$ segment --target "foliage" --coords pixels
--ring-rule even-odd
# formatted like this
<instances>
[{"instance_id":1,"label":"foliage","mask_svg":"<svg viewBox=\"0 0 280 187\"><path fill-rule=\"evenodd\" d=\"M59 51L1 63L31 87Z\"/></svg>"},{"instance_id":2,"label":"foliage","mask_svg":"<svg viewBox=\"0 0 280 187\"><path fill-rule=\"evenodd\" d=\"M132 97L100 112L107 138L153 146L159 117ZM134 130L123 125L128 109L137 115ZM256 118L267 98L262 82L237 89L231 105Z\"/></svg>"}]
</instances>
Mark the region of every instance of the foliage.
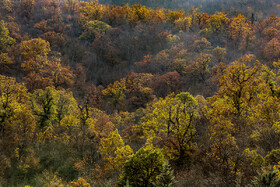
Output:
<instances>
[{"instance_id":1,"label":"foliage","mask_svg":"<svg viewBox=\"0 0 280 187\"><path fill-rule=\"evenodd\" d=\"M275 187L280 185L280 180L277 175L277 170L272 170L271 168L268 170L263 170L263 172L261 173L253 180L249 186L254 187L260 187L264 186Z\"/></svg>"},{"instance_id":2,"label":"foliage","mask_svg":"<svg viewBox=\"0 0 280 187\"><path fill-rule=\"evenodd\" d=\"M85 179L81 178L80 178L75 182L71 182L71 185L69 186L74 187L89 187L92 186L88 183L87 183Z\"/></svg>"},{"instance_id":3,"label":"foliage","mask_svg":"<svg viewBox=\"0 0 280 187\"><path fill-rule=\"evenodd\" d=\"M118 82L117 80L112 86L112 84L107 87L108 88L102 91L102 92L105 97L108 97L108 104L115 108L120 107L124 104L123 103L125 97L124 92L126 89L124 82L125 81Z\"/></svg>"},{"instance_id":4,"label":"foliage","mask_svg":"<svg viewBox=\"0 0 280 187\"><path fill-rule=\"evenodd\" d=\"M1 167L0 172L0 176L7 176L12 170L20 165L19 161L25 157L25 153L30 145L34 137L35 125L35 121L30 105L30 101L28 97L26 88L21 84L16 82L14 78L4 76L0 75L0 140L0 155L1 159L0 163ZM14 173L13 177L17 176Z\"/></svg>"},{"instance_id":5,"label":"foliage","mask_svg":"<svg viewBox=\"0 0 280 187\"><path fill-rule=\"evenodd\" d=\"M197 103L191 94L187 92L183 92L175 96L176 95L172 94L163 99L161 99L153 104L147 108L147 114L143 117L142 122L142 127L146 136L149 141L153 140L156 144L162 142L166 151L170 153L174 153L176 158L182 159L185 157L188 151L192 146L192 140L196 133L195 134L194 119L199 116L195 110Z\"/></svg>"},{"instance_id":6,"label":"foliage","mask_svg":"<svg viewBox=\"0 0 280 187\"><path fill-rule=\"evenodd\" d=\"M217 1L149 0L100 0L88 1L68 0L64 1L52 0L0 0L0 186L113 186L117 185L124 186L243 186L264 183L278 182L279 172L280 112L280 100L279 51L280 31L279 4L276 0L232 1L221 0ZM268 168L270 164L275 169L263 172L257 179L251 181L261 168ZM170 168L174 168L174 175Z\"/></svg>"},{"instance_id":7,"label":"foliage","mask_svg":"<svg viewBox=\"0 0 280 187\"><path fill-rule=\"evenodd\" d=\"M226 14L225 14L221 12L217 12L213 15L211 15L207 21L208 27L203 31L207 34L205 35L214 34L221 34L225 32L226 30L227 25L229 21L229 19Z\"/></svg>"},{"instance_id":8,"label":"foliage","mask_svg":"<svg viewBox=\"0 0 280 187\"><path fill-rule=\"evenodd\" d=\"M100 34L105 33L112 28L111 27L111 26L101 21L95 20L94 21L90 21L86 22L84 26L84 30L85 30L79 38L91 41L96 37L98 37Z\"/></svg>"},{"instance_id":9,"label":"foliage","mask_svg":"<svg viewBox=\"0 0 280 187\"><path fill-rule=\"evenodd\" d=\"M163 178L169 176L165 174L170 171L166 168L164 170L164 163L165 165L164 157L160 150L150 147L146 147L138 150L135 155L131 156L129 160L124 164L124 173L121 179L118 183L118 186L125 186L128 180L129 184L129 185L136 186L153 186L153 183L157 182L157 177ZM173 183L166 178L161 182L168 182L169 184ZM162 173L164 172L166 173L164 174Z\"/></svg>"},{"instance_id":10,"label":"foliage","mask_svg":"<svg viewBox=\"0 0 280 187\"><path fill-rule=\"evenodd\" d=\"M124 164L131 154L133 154L133 150L127 145L125 146L121 136L118 134L118 130L114 130L116 131L111 132L107 138L102 138L100 141L100 150L101 154L104 158L106 161L105 167L106 169L104 170L110 170L110 168L117 170L121 170L121 168Z\"/></svg>"},{"instance_id":11,"label":"foliage","mask_svg":"<svg viewBox=\"0 0 280 187\"><path fill-rule=\"evenodd\" d=\"M15 43L15 39L13 39L13 38L9 36L9 31L6 27L6 23L2 20L0 22L0 52L4 52L7 48L9 46L14 43Z\"/></svg>"},{"instance_id":12,"label":"foliage","mask_svg":"<svg viewBox=\"0 0 280 187\"><path fill-rule=\"evenodd\" d=\"M34 60L39 57L41 56L44 57L50 52L50 46L49 42L46 41L40 38L35 38L37 39L33 39L26 41L24 41L22 42L20 47L21 53L24 57L24 59L29 60Z\"/></svg>"},{"instance_id":13,"label":"foliage","mask_svg":"<svg viewBox=\"0 0 280 187\"><path fill-rule=\"evenodd\" d=\"M176 183L176 181L170 166L168 163L165 163L164 165L161 173L154 184L154 186L170 187L175 185Z\"/></svg>"}]
</instances>

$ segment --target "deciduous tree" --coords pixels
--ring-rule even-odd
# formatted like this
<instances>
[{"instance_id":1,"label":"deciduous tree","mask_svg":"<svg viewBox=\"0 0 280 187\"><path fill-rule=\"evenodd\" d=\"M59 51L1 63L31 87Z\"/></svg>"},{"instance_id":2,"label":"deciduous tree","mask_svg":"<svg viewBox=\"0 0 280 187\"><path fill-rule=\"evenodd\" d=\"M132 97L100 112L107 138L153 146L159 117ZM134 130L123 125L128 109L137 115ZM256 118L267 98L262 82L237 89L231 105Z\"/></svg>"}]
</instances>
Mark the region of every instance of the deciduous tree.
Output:
<instances>
[{"instance_id":1,"label":"deciduous tree","mask_svg":"<svg viewBox=\"0 0 280 187\"><path fill-rule=\"evenodd\" d=\"M196 134L194 121L198 116L196 109L197 102L190 93L186 92L181 93L176 95L171 94L164 99L160 99L154 103L148 106L146 115L142 119L142 127L144 130L145 135L148 140L154 142L155 146L164 147L165 151L172 157L180 161L184 160L189 152L192 148L192 140Z\"/></svg>"}]
</instances>

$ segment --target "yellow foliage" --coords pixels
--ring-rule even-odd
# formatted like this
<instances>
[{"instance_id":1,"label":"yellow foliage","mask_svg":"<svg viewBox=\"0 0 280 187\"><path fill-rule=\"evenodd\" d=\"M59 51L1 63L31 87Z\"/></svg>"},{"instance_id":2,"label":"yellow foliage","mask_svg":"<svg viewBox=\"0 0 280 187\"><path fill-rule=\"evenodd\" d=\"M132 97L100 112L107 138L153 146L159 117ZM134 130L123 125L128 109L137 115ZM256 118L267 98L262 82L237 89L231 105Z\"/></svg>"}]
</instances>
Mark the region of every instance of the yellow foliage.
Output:
<instances>
[{"instance_id":1,"label":"yellow foliage","mask_svg":"<svg viewBox=\"0 0 280 187\"><path fill-rule=\"evenodd\" d=\"M175 26L180 30L185 31L189 31L190 28L192 23L192 18L188 16L186 17L181 17L175 21Z\"/></svg>"},{"instance_id":2,"label":"yellow foliage","mask_svg":"<svg viewBox=\"0 0 280 187\"><path fill-rule=\"evenodd\" d=\"M259 154L257 154L256 150L252 150L252 151L248 148L244 150L244 153L248 160L250 161L252 166L259 168L262 166L264 162L264 158Z\"/></svg>"},{"instance_id":3,"label":"yellow foliage","mask_svg":"<svg viewBox=\"0 0 280 187\"><path fill-rule=\"evenodd\" d=\"M100 140L100 150L101 154L104 158L108 164L107 166L108 166L107 170L110 170L110 168L117 170L120 170L125 161L128 159L129 155L133 154L133 150L127 145L125 146L121 136L119 135L118 130L114 130L116 131L111 132L107 138L105 138L105 137Z\"/></svg>"},{"instance_id":4,"label":"yellow foliage","mask_svg":"<svg viewBox=\"0 0 280 187\"><path fill-rule=\"evenodd\" d=\"M70 186L73 187L90 187L91 185L89 183L88 184L86 180L80 177L76 182L71 182Z\"/></svg>"}]
</instances>

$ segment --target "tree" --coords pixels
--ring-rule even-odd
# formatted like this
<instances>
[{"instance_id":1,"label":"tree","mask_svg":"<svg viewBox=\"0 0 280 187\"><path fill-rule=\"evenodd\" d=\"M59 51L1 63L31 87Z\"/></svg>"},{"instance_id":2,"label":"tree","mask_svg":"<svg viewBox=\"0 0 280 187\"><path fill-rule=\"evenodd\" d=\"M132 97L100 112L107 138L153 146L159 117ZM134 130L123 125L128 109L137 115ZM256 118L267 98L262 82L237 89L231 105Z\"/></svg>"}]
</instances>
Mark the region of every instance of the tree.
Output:
<instances>
[{"instance_id":1,"label":"tree","mask_svg":"<svg viewBox=\"0 0 280 187\"><path fill-rule=\"evenodd\" d=\"M206 21L207 25L205 29L201 30L201 33L205 36L211 41L222 45L223 39L226 35L228 24L230 20L227 16L228 15L221 12L216 12L216 13L208 17L208 18Z\"/></svg>"},{"instance_id":2,"label":"tree","mask_svg":"<svg viewBox=\"0 0 280 187\"><path fill-rule=\"evenodd\" d=\"M275 60L279 59L280 55L280 43L278 39L276 38L271 39L265 46L264 49L264 53L265 57L269 60Z\"/></svg>"},{"instance_id":3,"label":"tree","mask_svg":"<svg viewBox=\"0 0 280 187\"><path fill-rule=\"evenodd\" d=\"M39 128L43 130L43 131L47 129L53 129L57 126L63 121L65 117L72 115L75 115L75 112L77 112L77 105L76 101L73 96L72 92L68 92L62 89L63 90L56 90L55 88L51 87L47 87L47 88L43 90L41 89L37 90L33 93L31 97L33 110L36 116L38 116L38 122Z\"/></svg>"},{"instance_id":4,"label":"tree","mask_svg":"<svg viewBox=\"0 0 280 187\"><path fill-rule=\"evenodd\" d=\"M34 9L35 1L33 0L24 0L20 1L20 13L22 16L24 18L28 20L29 20Z\"/></svg>"},{"instance_id":5,"label":"tree","mask_svg":"<svg viewBox=\"0 0 280 187\"><path fill-rule=\"evenodd\" d=\"M121 24L125 24L128 20L131 13L130 8L128 4L126 4L122 6L114 6L108 11L108 15L107 16L110 22L110 24L114 24L118 25Z\"/></svg>"},{"instance_id":6,"label":"tree","mask_svg":"<svg viewBox=\"0 0 280 187\"><path fill-rule=\"evenodd\" d=\"M176 183L176 181L170 166L166 161L164 165L161 173L154 184L154 186L169 187L171 187L175 185Z\"/></svg>"},{"instance_id":7,"label":"tree","mask_svg":"<svg viewBox=\"0 0 280 187\"><path fill-rule=\"evenodd\" d=\"M73 80L75 76L69 66L63 66L61 63L60 55L48 57L49 52L51 51L49 42L44 40L40 38L35 38L37 39L32 39L27 41L23 41L20 45L20 50L23 57L23 61L21 65L24 70L29 73L25 79L27 86L30 90L40 89L44 89L48 86L63 87L67 87L71 86L74 82Z\"/></svg>"},{"instance_id":8,"label":"tree","mask_svg":"<svg viewBox=\"0 0 280 187\"><path fill-rule=\"evenodd\" d=\"M161 151L158 149L151 147L143 147L136 152L136 154L132 155L129 160L125 163L123 167L124 173L117 185L121 187L126 185L128 180L129 185L143 187L154 186L159 176L160 176L164 169L165 160L163 155Z\"/></svg>"},{"instance_id":9,"label":"tree","mask_svg":"<svg viewBox=\"0 0 280 187\"><path fill-rule=\"evenodd\" d=\"M20 50L24 60L21 65L24 69L24 70L28 72L32 72L33 71L38 72L41 67L46 60L47 60L47 56L50 51L51 51L49 42L46 41L40 38L36 38L27 41L23 41L20 45Z\"/></svg>"},{"instance_id":10,"label":"tree","mask_svg":"<svg viewBox=\"0 0 280 187\"><path fill-rule=\"evenodd\" d=\"M269 170L263 170L263 172L258 174L255 178L251 183L249 186L252 187L276 187L280 185L280 180L278 176L277 175L278 170L272 170L272 168L269 168Z\"/></svg>"},{"instance_id":11,"label":"tree","mask_svg":"<svg viewBox=\"0 0 280 187\"><path fill-rule=\"evenodd\" d=\"M129 146L124 144L122 137L119 135L118 130L115 130L108 135L108 137L101 138L100 142L100 146L99 149L103 158L104 162L104 168L103 172L106 173L111 172L115 170L119 172L121 171L122 167L127 159L129 158L129 156L133 154L133 150Z\"/></svg>"},{"instance_id":12,"label":"tree","mask_svg":"<svg viewBox=\"0 0 280 187\"><path fill-rule=\"evenodd\" d=\"M204 37L199 40L195 40L193 44L193 48L195 52L201 52L207 50L211 48L211 42L210 42L205 38Z\"/></svg>"},{"instance_id":13,"label":"tree","mask_svg":"<svg viewBox=\"0 0 280 187\"><path fill-rule=\"evenodd\" d=\"M148 22L151 18L150 10L145 7L147 6L143 6L140 4L134 4L133 6L132 4L131 11L131 16L129 21L133 23L142 22Z\"/></svg>"},{"instance_id":14,"label":"tree","mask_svg":"<svg viewBox=\"0 0 280 187\"><path fill-rule=\"evenodd\" d=\"M205 27L208 17L209 17L207 13L200 12L200 9L198 8L191 7L192 24L192 26L198 27L199 29L203 29L201 28Z\"/></svg>"},{"instance_id":15,"label":"tree","mask_svg":"<svg viewBox=\"0 0 280 187\"><path fill-rule=\"evenodd\" d=\"M92 41L99 35L106 32L111 29L111 26L101 21L95 20L93 21L89 21L85 23L83 27L84 27L84 31L80 37L78 38L82 39Z\"/></svg>"},{"instance_id":16,"label":"tree","mask_svg":"<svg viewBox=\"0 0 280 187\"><path fill-rule=\"evenodd\" d=\"M34 137L35 123L35 119L32 113L30 102L28 97L26 88L21 84L16 82L14 78L4 76L0 75L0 158L0 176L6 175L6 177L15 176L17 175L13 173L13 169L17 168L20 164L19 162L30 147L32 141Z\"/></svg>"},{"instance_id":17,"label":"tree","mask_svg":"<svg viewBox=\"0 0 280 187\"><path fill-rule=\"evenodd\" d=\"M62 33L58 33L51 31L50 32L46 32L44 33L42 38L49 42L52 49L56 49L57 51L57 49L62 50L66 43L66 39L65 39L63 34Z\"/></svg>"},{"instance_id":18,"label":"tree","mask_svg":"<svg viewBox=\"0 0 280 187\"><path fill-rule=\"evenodd\" d=\"M0 75L1 84L0 82L1 90L0 92L1 96L0 103L1 101L0 120L0 134L2 138L15 130L15 132L22 130L28 132L32 132L34 129L34 118L30 111L29 99L26 93L27 92L23 85L16 82L14 78L7 77ZM21 120L23 120L26 119L26 122L21 124ZM21 126L18 125L23 125Z\"/></svg>"},{"instance_id":19,"label":"tree","mask_svg":"<svg viewBox=\"0 0 280 187\"><path fill-rule=\"evenodd\" d=\"M139 108L141 107L145 107L147 103L151 102L154 98L153 91L150 87L150 86L153 76L152 74L143 74L145 73L138 74L131 72L125 79L126 90L125 95L126 93L126 102L125 100L126 109L130 110L134 110Z\"/></svg>"},{"instance_id":20,"label":"tree","mask_svg":"<svg viewBox=\"0 0 280 187\"><path fill-rule=\"evenodd\" d=\"M219 91L218 95L225 98L229 99L228 102L233 104L234 109L235 109L237 114L239 115L246 111L252 102L258 87L254 85L258 84L258 76L260 72L260 64L257 60L252 68L251 65L254 57L253 55L246 55L238 60L232 63L223 71L219 73Z\"/></svg>"},{"instance_id":21,"label":"tree","mask_svg":"<svg viewBox=\"0 0 280 187\"><path fill-rule=\"evenodd\" d=\"M176 95L172 94L163 99L162 98L147 107L146 115L142 119L142 123L141 125L144 130L145 135L148 140L154 142L156 146L162 145L167 153L172 157L179 160L179 162L184 160L189 152L192 148L192 140L196 134L194 121L198 116L196 109L197 102L190 93L186 92L181 93Z\"/></svg>"},{"instance_id":22,"label":"tree","mask_svg":"<svg viewBox=\"0 0 280 187\"><path fill-rule=\"evenodd\" d=\"M80 177L76 182L71 182L70 186L73 187L90 187L91 185L89 183L88 184L86 180Z\"/></svg>"},{"instance_id":23,"label":"tree","mask_svg":"<svg viewBox=\"0 0 280 187\"><path fill-rule=\"evenodd\" d=\"M55 89L50 87L49 87L45 89L47 90L37 90L33 93L32 97L33 103L33 108L35 115L37 115L39 118L38 124L41 129L51 128L53 124L56 119L56 115L57 113L56 108L56 104L58 100L58 97Z\"/></svg>"},{"instance_id":24,"label":"tree","mask_svg":"<svg viewBox=\"0 0 280 187\"><path fill-rule=\"evenodd\" d=\"M181 92L184 84L183 79L183 78L178 72L174 71L173 72L169 72L160 76L155 76L152 82L152 87L156 96L161 97L165 97L173 92L177 94Z\"/></svg>"},{"instance_id":25,"label":"tree","mask_svg":"<svg viewBox=\"0 0 280 187\"><path fill-rule=\"evenodd\" d=\"M10 68L6 65L13 64L13 60L9 57L8 53L0 53L0 67L3 66L4 68L2 69L7 69L5 68L9 69Z\"/></svg>"},{"instance_id":26,"label":"tree","mask_svg":"<svg viewBox=\"0 0 280 187\"><path fill-rule=\"evenodd\" d=\"M4 52L7 48L9 46L16 42L15 41L12 37L9 36L9 31L6 27L6 23L2 20L0 22L0 53Z\"/></svg>"},{"instance_id":27,"label":"tree","mask_svg":"<svg viewBox=\"0 0 280 187\"><path fill-rule=\"evenodd\" d=\"M13 10L13 2L12 2L8 0L2 0L0 3L0 8L1 12L6 13L11 13Z\"/></svg>"},{"instance_id":28,"label":"tree","mask_svg":"<svg viewBox=\"0 0 280 187\"><path fill-rule=\"evenodd\" d=\"M220 173L221 178L222 176L223 182L219 185L227 185L232 184L235 179L237 170L240 166L239 163L240 157L240 153L238 145L235 136L234 138L235 130L234 125L227 117L227 113L231 114L233 112L231 107L222 99L217 99L213 105L212 104L213 109L208 110L208 118L210 122L209 128L209 138L210 148L206 155L207 163L214 169L210 172L216 172ZM218 170L214 170L215 167Z\"/></svg>"},{"instance_id":29,"label":"tree","mask_svg":"<svg viewBox=\"0 0 280 187\"><path fill-rule=\"evenodd\" d=\"M206 33L207 34L214 34L216 35L225 33L227 25L229 21L229 19L226 14L220 12L216 12L216 13L210 16L207 20L208 28L204 30Z\"/></svg>"},{"instance_id":30,"label":"tree","mask_svg":"<svg viewBox=\"0 0 280 187\"><path fill-rule=\"evenodd\" d=\"M88 2L84 4L85 5L80 8L80 12L81 22L83 23L92 20L101 20L104 14L104 5L100 4L99 4L97 0L95 0L88 3Z\"/></svg>"},{"instance_id":31,"label":"tree","mask_svg":"<svg viewBox=\"0 0 280 187\"><path fill-rule=\"evenodd\" d=\"M182 10L175 11L169 10L166 16L167 21L169 21L171 23L175 23L176 19L177 21L178 19L183 17L185 12Z\"/></svg>"},{"instance_id":32,"label":"tree","mask_svg":"<svg viewBox=\"0 0 280 187\"><path fill-rule=\"evenodd\" d=\"M233 18L229 24L228 31L228 36L234 41L234 45L238 45L240 41L244 36L245 38L246 32L247 34L249 30L252 30L252 27L248 20L247 21L246 17L240 14L239 14ZM252 32L251 33L252 35Z\"/></svg>"},{"instance_id":33,"label":"tree","mask_svg":"<svg viewBox=\"0 0 280 187\"><path fill-rule=\"evenodd\" d=\"M108 98L108 104L114 107L114 109L120 109L122 107L125 96L124 92L126 89L124 80L120 81L120 82L118 81L114 82L114 84L107 85L109 86L101 92L106 97Z\"/></svg>"},{"instance_id":34,"label":"tree","mask_svg":"<svg viewBox=\"0 0 280 187\"><path fill-rule=\"evenodd\" d=\"M213 168L219 168L218 170L223 180L224 185L232 184L238 175L238 171L243 172L240 170L250 166L242 166L242 161L244 158L244 149L249 147L248 142L250 142L252 130L250 114L254 113L252 107L257 98L257 94L259 91L259 85L260 65L257 60L251 68L253 56L247 55L232 63L224 69L219 72L219 90L217 95L210 98L210 106L207 117L210 122L209 128L210 148L207 154Z\"/></svg>"},{"instance_id":35,"label":"tree","mask_svg":"<svg viewBox=\"0 0 280 187\"><path fill-rule=\"evenodd\" d=\"M61 64L61 59L56 57L52 57L54 58L50 58L47 60L42 64L44 66L40 69L39 70L40 75L41 73L41 77L46 77L49 79L51 79L55 87L63 87L65 88L70 87L73 85L75 76L73 72L70 67L71 66L65 66Z\"/></svg>"},{"instance_id":36,"label":"tree","mask_svg":"<svg viewBox=\"0 0 280 187\"><path fill-rule=\"evenodd\" d=\"M45 88L53 86L53 84L54 84L52 79L48 77L41 77L41 74L33 72L30 72L25 78L24 76L24 80L26 87L29 91L33 91L39 89L45 89Z\"/></svg>"},{"instance_id":37,"label":"tree","mask_svg":"<svg viewBox=\"0 0 280 187\"><path fill-rule=\"evenodd\" d=\"M181 17L175 21L175 26L180 30L185 31L189 31L190 28L192 23L192 18L190 17Z\"/></svg>"},{"instance_id":38,"label":"tree","mask_svg":"<svg viewBox=\"0 0 280 187\"><path fill-rule=\"evenodd\" d=\"M226 58L225 60L225 54L226 56L227 52L225 48L222 48L218 46L216 48L212 49L212 53L217 64L223 62L225 62Z\"/></svg>"},{"instance_id":39,"label":"tree","mask_svg":"<svg viewBox=\"0 0 280 187\"><path fill-rule=\"evenodd\" d=\"M112 132L114 128L114 124L110 121L109 116L105 114L105 112L91 106L88 100L85 100L78 104L78 111L75 117L76 121L74 122L76 122L73 127L73 134L76 145L81 155L81 157L85 157L88 150L90 152L87 154L95 154L95 149L86 150L87 145L88 146L92 146L92 147L97 149L98 143L102 137L106 137Z\"/></svg>"},{"instance_id":40,"label":"tree","mask_svg":"<svg viewBox=\"0 0 280 187\"><path fill-rule=\"evenodd\" d=\"M43 56L43 57L47 56L50 51L51 51L49 42L46 41L40 38L36 38L27 41L23 41L20 45L20 49L21 53L24 57L25 60L34 60L39 56Z\"/></svg>"},{"instance_id":41,"label":"tree","mask_svg":"<svg viewBox=\"0 0 280 187\"><path fill-rule=\"evenodd\" d=\"M204 83L209 76L210 74L209 68L208 67L212 59L212 55L203 53L201 53L195 60L195 61L190 64L190 65L186 67L186 73L191 74L191 78L192 78L196 81L198 81Z\"/></svg>"},{"instance_id":42,"label":"tree","mask_svg":"<svg viewBox=\"0 0 280 187\"><path fill-rule=\"evenodd\" d=\"M258 86L260 90L258 94L257 99L255 103L252 107L253 111L254 111L251 116L255 128L251 136L252 136L256 146L264 150L266 153L270 151L279 147L280 136L279 135L279 116L278 114L280 110L279 93L279 72L272 70L263 64L259 78L260 82Z\"/></svg>"}]
</instances>

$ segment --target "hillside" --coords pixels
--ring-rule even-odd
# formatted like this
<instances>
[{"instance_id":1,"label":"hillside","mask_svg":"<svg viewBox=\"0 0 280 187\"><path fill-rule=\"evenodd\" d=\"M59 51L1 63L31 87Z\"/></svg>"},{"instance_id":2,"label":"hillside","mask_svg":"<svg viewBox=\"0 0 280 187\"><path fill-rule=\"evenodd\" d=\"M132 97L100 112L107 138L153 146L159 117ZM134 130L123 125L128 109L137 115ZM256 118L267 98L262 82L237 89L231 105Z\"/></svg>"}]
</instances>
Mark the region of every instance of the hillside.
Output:
<instances>
[{"instance_id":1,"label":"hillside","mask_svg":"<svg viewBox=\"0 0 280 187\"><path fill-rule=\"evenodd\" d=\"M233 1L219 0L214 1L174 0L124 1L104 0L87 2L74 0L0 0L0 186L187 186L235 186L260 185L265 181L273 186L280 186L280 174L280 99L280 3L276 0L265 1L237 0Z\"/></svg>"}]
</instances>

